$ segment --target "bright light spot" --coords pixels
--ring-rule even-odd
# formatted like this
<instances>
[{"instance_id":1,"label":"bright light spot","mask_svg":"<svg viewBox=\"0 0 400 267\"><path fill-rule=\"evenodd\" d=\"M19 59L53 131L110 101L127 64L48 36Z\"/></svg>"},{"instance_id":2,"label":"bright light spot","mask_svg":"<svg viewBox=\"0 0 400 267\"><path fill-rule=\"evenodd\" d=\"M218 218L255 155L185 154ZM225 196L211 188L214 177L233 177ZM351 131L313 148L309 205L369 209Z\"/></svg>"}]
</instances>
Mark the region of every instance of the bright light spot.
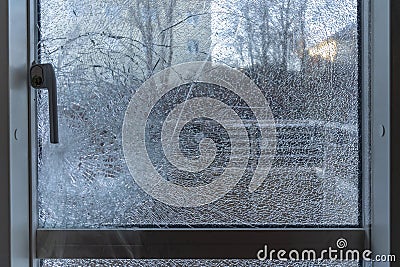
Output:
<instances>
[{"instance_id":1,"label":"bright light spot","mask_svg":"<svg viewBox=\"0 0 400 267\"><path fill-rule=\"evenodd\" d=\"M311 47L308 51L309 55L312 57L320 57L326 60L328 60L332 62L335 60L337 53L337 41L335 40L328 40L323 42L322 42L313 47Z\"/></svg>"}]
</instances>

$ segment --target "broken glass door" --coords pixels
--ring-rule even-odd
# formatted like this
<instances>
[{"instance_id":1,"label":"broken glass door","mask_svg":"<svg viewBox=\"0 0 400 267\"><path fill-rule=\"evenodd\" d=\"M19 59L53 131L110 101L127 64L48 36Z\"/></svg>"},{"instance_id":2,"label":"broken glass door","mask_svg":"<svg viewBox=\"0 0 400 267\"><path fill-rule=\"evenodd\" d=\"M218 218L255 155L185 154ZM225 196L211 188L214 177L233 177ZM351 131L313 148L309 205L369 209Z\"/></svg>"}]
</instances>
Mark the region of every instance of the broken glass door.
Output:
<instances>
[{"instance_id":1,"label":"broken glass door","mask_svg":"<svg viewBox=\"0 0 400 267\"><path fill-rule=\"evenodd\" d=\"M51 63L55 68L58 86L59 145L49 143L47 92L37 92L38 226L45 229L120 229L148 227L158 229L185 228L358 227L362 219L360 183L361 172L359 45L358 1L297 0L293 1L250 0L246 1L230 0L219 1L207 0L118 0L84 1L66 0L39 0L37 19L37 57L39 63Z\"/></svg>"}]
</instances>

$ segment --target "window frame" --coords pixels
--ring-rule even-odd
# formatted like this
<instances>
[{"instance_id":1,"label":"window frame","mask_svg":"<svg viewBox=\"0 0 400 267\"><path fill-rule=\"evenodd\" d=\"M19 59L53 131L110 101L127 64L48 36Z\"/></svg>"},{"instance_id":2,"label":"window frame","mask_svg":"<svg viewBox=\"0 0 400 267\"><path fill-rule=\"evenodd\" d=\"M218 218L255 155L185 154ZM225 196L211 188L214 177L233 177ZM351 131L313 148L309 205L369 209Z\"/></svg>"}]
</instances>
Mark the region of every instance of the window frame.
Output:
<instances>
[{"instance_id":1,"label":"window frame","mask_svg":"<svg viewBox=\"0 0 400 267\"><path fill-rule=\"evenodd\" d=\"M111 230L107 229L36 229L37 240L36 244L37 248L36 254L38 258L56 259L67 258L82 258L101 259L118 258L125 259L134 258L151 259L164 258L179 259L183 258L228 259L255 259L257 251L267 243L270 247L295 249L302 250L306 248L303 240L310 240L318 251L333 245L335 241L342 237L346 237L350 244L356 249L362 250L370 247L366 238L367 213L361 211L361 227L355 227L347 228L343 227L321 228L306 227L306 229L298 228L269 228L264 229L244 228L228 229L214 228L196 229L195 231L179 228L157 229L144 228L118 229ZM367 118L360 123L369 128L368 115L363 113L368 111L369 105L364 104L361 118ZM369 147L369 136L364 134L362 138L365 142L362 147ZM362 162L368 163L368 151L363 151ZM365 172L361 179L363 185L369 178L369 172ZM369 8L367 1L362 1L363 5L359 10L365 10ZM367 199L369 194L367 189L364 196L359 195L363 199ZM366 99L361 103L368 103L369 95L365 93ZM249 240L243 241L246 233L250 236ZM364 45L359 43L360 52ZM368 202L362 205L369 207ZM231 240L228 246L226 239ZM288 240L286 243L281 240ZM36 154L32 154L33 159ZM367 163L365 168L369 168Z\"/></svg>"},{"instance_id":2,"label":"window frame","mask_svg":"<svg viewBox=\"0 0 400 267\"><path fill-rule=\"evenodd\" d=\"M29 118L28 114L29 100L29 93L27 84L28 76L28 48L29 32L27 28L27 23L29 11L26 0L0 1L0 27L2 34L0 41L0 55L1 59L0 72L2 79L2 85L0 91L0 191L0 234L1 238L0 245L0 262L6 266L29 266L34 255L30 250L30 182L29 175L30 171L29 148Z\"/></svg>"},{"instance_id":3,"label":"window frame","mask_svg":"<svg viewBox=\"0 0 400 267\"><path fill-rule=\"evenodd\" d=\"M388 254L391 250L390 242L391 238L391 229L395 227L391 223L391 218L390 207L391 203L390 196L390 182L393 177L390 172L390 153L391 147L390 141L391 129L394 125L390 123L390 93L391 89L390 78L390 31L391 27L390 22L391 6L397 0L373 0L371 3L371 31L370 44L369 48L371 52L370 61L371 68L370 73L371 98L370 102L371 108L371 169L371 228L369 233L371 241L371 250L376 254ZM390 266L389 263L375 263L375 266Z\"/></svg>"},{"instance_id":4,"label":"window frame","mask_svg":"<svg viewBox=\"0 0 400 267\"><path fill-rule=\"evenodd\" d=\"M395 73L399 67L399 58L394 46L400 42L397 34L400 30L390 26L399 21L395 14L400 12L400 4L393 0L362 0L361 11L362 50L361 59L363 79L362 84L363 88L371 88L371 94L366 93L362 95L362 110L363 118L371 117L371 123L366 119L362 125L363 139L363 146L371 144L371 158L370 163L362 166L364 208L368 206L371 199L371 222L367 213L362 220L363 227L358 229L276 229L255 231L260 239L253 242L254 246L274 242L273 234L277 240L286 236L306 234L306 238L319 241L319 246L326 246L327 238L321 238L321 234L334 238L348 234L348 238L363 248L370 248L376 254L387 254L391 252L399 252L399 240L391 239L400 230L394 226L400 224L399 215L394 215L400 202L399 183L395 176L399 172L395 167L399 157L399 141L395 139L400 127L395 123L398 115L399 92L395 90L399 84L399 75ZM85 234L74 230L40 230L35 223L35 182L36 178L35 167L35 142L33 136L35 129L35 100L27 82L30 63L34 57L34 34L36 5L35 0L6 0L0 2L0 27L4 38L0 38L0 54L3 63L0 67L3 83L0 93L0 175L0 226L0 261L8 266L38 266L37 256L41 256L36 241L51 238L56 241L74 240L74 231L76 239L89 233L89 239L83 240L81 245L87 245L87 242L110 233L94 230L84 230ZM254 229L223 230L223 235L228 234L232 240L223 244L231 244L246 232ZM143 236L142 232L154 230L138 229L110 231L112 236L123 234ZM203 242L201 231L207 234L209 242L218 241L212 230L203 230L197 230L198 242ZM295 237L295 242L287 245L301 248L303 240ZM53 251L55 257L60 258L59 251L64 251L65 247L58 247L57 251ZM156 230L161 237L172 230ZM373 266L390 266L390 263L380 263ZM168 243L160 244L167 248L172 244ZM188 236L185 232L182 237L185 241ZM354 238L361 233L362 239ZM331 239L328 245L332 245L332 241L337 239ZM368 179L371 172L371 183ZM81 255L81 259L89 255ZM219 247L222 242L216 242Z\"/></svg>"}]
</instances>

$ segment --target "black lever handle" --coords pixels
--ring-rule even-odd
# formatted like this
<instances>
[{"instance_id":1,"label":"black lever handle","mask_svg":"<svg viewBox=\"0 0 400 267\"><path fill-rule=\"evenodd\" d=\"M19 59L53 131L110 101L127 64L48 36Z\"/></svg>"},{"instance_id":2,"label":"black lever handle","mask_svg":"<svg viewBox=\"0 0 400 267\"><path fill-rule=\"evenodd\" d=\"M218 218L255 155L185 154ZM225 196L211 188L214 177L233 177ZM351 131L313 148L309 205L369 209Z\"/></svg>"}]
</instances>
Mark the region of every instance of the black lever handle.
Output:
<instances>
[{"instance_id":1,"label":"black lever handle","mask_svg":"<svg viewBox=\"0 0 400 267\"><path fill-rule=\"evenodd\" d=\"M30 76L31 86L36 89L48 89L49 105L49 109L50 131L50 142L55 144L59 142L58 133L58 119L57 96L57 87L55 73L53 66L50 64L36 64L34 63L30 70Z\"/></svg>"}]
</instances>

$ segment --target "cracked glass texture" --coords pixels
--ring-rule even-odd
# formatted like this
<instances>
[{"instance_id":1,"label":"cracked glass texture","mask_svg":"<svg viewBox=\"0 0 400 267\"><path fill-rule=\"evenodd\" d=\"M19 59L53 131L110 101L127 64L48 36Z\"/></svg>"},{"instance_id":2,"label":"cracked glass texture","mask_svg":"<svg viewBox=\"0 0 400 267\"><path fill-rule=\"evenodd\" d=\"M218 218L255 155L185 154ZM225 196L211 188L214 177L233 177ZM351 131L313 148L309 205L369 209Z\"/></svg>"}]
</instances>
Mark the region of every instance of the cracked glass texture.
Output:
<instances>
[{"instance_id":1,"label":"cracked glass texture","mask_svg":"<svg viewBox=\"0 0 400 267\"><path fill-rule=\"evenodd\" d=\"M46 91L37 93L38 210L39 226L46 228L126 228L138 226L164 228L176 226L191 227L350 226L359 225L360 189L359 88L357 1L294 0L290 1L255 0L242 1L184 0L103 0L99 1L79 0L40 0L38 54L40 62L53 64L57 75L60 145L49 144L48 107ZM125 162L122 146L122 127L129 102L141 85L154 74L171 66L191 61L208 61L225 64L240 71L253 80L267 100L274 116L276 132L276 150L271 169L263 183L253 193L248 190L250 177L240 179L236 186L221 198L209 204L198 207L175 207L160 202L143 191L135 182ZM193 178L164 172L163 178L180 185L191 186L204 185L222 174L230 156L230 137L221 124L206 118L197 118L186 124L180 133L178 147L186 157L196 159L202 151L199 147L206 139L214 143L216 156L212 171ZM169 108L175 97L165 95L159 104ZM154 123L161 123L165 113L151 118ZM160 159L154 168L165 168Z\"/></svg>"},{"instance_id":2,"label":"cracked glass texture","mask_svg":"<svg viewBox=\"0 0 400 267\"><path fill-rule=\"evenodd\" d=\"M220 267L247 267L252 266L256 267L258 266L262 267L268 266L285 267L289 266L294 267L314 267L318 266L331 267L358 267L359 263L355 261L331 261L327 260L319 261L306 261L302 262L296 261L289 261L269 260L265 261L253 260L75 260L72 259L68 260L42 260L42 267L76 267L80 266L101 267L107 267L111 266L116 267L145 267L149 266L175 267L183 267L187 266L194 267L203 267L207 266Z\"/></svg>"}]
</instances>

